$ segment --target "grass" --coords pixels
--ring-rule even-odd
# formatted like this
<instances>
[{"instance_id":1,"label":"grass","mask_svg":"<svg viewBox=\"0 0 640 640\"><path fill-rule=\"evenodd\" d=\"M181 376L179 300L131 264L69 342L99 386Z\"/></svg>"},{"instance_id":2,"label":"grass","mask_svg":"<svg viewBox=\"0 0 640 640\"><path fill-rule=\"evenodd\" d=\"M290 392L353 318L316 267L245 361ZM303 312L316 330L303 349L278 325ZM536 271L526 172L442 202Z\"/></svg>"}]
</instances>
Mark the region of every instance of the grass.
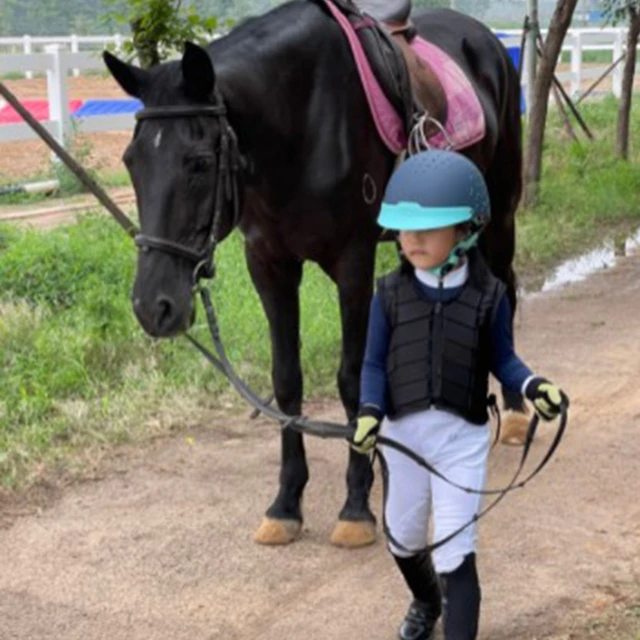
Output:
<instances>
[{"instance_id":1,"label":"grass","mask_svg":"<svg viewBox=\"0 0 640 640\"><path fill-rule=\"evenodd\" d=\"M609 640L640 640L640 603L637 587L635 597L630 598L631 602L625 601L621 604L614 605L612 609L604 618L593 620L579 630L574 630L567 636L568 640L604 639Z\"/></svg>"},{"instance_id":2,"label":"grass","mask_svg":"<svg viewBox=\"0 0 640 640\"><path fill-rule=\"evenodd\" d=\"M25 205L46 202L56 198L66 198L86 192L86 188L68 168L62 162L52 163L48 173L39 172L21 180L19 184L25 184L53 179L58 180L59 185L57 189L50 193L13 193L0 195L0 207L5 206ZM89 174L94 180L98 180L104 187L122 187L131 185L131 180L125 168L102 175L98 178L99 167L89 169ZM72 134L68 147L72 156L82 165L86 167L86 162L91 153L91 144L87 141L80 142L77 134Z\"/></svg>"},{"instance_id":3,"label":"grass","mask_svg":"<svg viewBox=\"0 0 640 640\"><path fill-rule=\"evenodd\" d=\"M568 140L556 111L552 112L546 141L540 206L533 211L520 211L517 224L518 249L517 268L529 281L538 279L562 259L582 253L607 237L615 238L626 235L640 225L640 172L637 164L640 159L640 147L632 147L631 163L615 160L613 153L617 115L617 103L613 98L599 102L582 105L581 112L596 136L596 141L575 143ZM632 131L640 131L640 106L637 102L632 114Z\"/></svg>"},{"instance_id":4,"label":"grass","mask_svg":"<svg viewBox=\"0 0 640 640\"><path fill-rule=\"evenodd\" d=\"M43 233L0 226L0 486L27 486L44 469L67 469L76 463L78 453L167 431L171 425L197 421L209 410L236 399L225 381L183 341L154 341L145 336L133 316L129 299L135 268L135 253L127 236L106 216L85 216L79 223ZM545 273L556 261L585 249L611 229L618 231L640 224L640 176L636 166L615 162L611 153L615 103L608 101L584 108L585 116L600 138L595 144L576 145L563 140L557 119L551 119L541 206L534 212L521 212L518 227L518 268L528 277ZM242 376L264 394L269 390L270 352L266 320L244 264L241 238L235 234L218 250L219 276L214 288L225 343ZM335 377L340 351L340 326L335 287L314 264L306 265L302 294L302 354L307 395L335 395ZM378 257L378 272L388 271L395 263L394 246L382 245ZM194 333L207 340L201 312ZM638 130L640 114L634 111L634 128Z\"/></svg>"},{"instance_id":5,"label":"grass","mask_svg":"<svg viewBox=\"0 0 640 640\"><path fill-rule=\"evenodd\" d=\"M42 173L34 174L20 181L20 184L25 184L54 179L60 179L61 175L60 187L50 194L44 193L30 193L20 192L8 194L0 194L0 207L7 206L27 205L50 202L58 198L67 198L84 192L84 189L71 174L68 170L62 168L52 169L50 173ZM131 180L125 169L119 170L100 175L99 182L104 187L126 187L131 185Z\"/></svg>"},{"instance_id":6,"label":"grass","mask_svg":"<svg viewBox=\"0 0 640 640\"><path fill-rule=\"evenodd\" d=\"M217 406L220 394L227 390L227 383L183 341L153 341L143 334L132 314L129 296L134 274L135 253L127 236L105 216L86 216L76 225L61 227L47 233L2 228L0 232L0 280L3 284L0 310L0 479L6 486L20 484L45 461L63 464L68 453L91 443L117 442L143 434L150 419L180 398L179 406L201 411ZM244 264L241 238L233 236L219 249L219 277L213 292L218 303L222 332L232 361L239 364L239 372L262 392L268 392L270 352L266 321ZM339 355L339 315L333 286L315 265L307 265L302 296L303 355L307 388L322 394L332 389ZM194 333L207 341L206 328L200 323Z\"/></svg>"},{"instance_id":7,"label":"grass","mask_svg":"<svg viewBox=\"0 0 640 640\"><path fill-rule=\"evenodd\" d=\"M592 64L599 64L603 66L603 70L613 62L612 57L612 51L602 50L600 51L583 51L582 57L583 63ZM571 62L571 52L565 50L561 55L559 62L562 63L567 64Z\"/></svg>"}]
</instances>

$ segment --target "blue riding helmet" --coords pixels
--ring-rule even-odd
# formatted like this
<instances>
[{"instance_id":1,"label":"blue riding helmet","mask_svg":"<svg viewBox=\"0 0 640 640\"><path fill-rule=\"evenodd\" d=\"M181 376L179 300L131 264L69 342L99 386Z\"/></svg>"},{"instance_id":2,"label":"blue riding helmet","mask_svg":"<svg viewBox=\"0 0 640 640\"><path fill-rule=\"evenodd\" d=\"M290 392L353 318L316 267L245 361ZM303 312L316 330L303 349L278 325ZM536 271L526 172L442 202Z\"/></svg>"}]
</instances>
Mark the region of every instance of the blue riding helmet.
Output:
<instances>
[{"instance_id":1,"label":"blue riding helmet","mask_svg":"<svg viewBox=\"0 0 640 640\"><path fill-rule=\"evenodd\" d=\"M378 221L380 227L400 231L432 230L469 222L477 222L478 230L489 221L491 212L489 193L482 173L472 161L457 152L440 150L429 150L410 157L393 173L387 187Z\"/></svg>"}]
</instances>

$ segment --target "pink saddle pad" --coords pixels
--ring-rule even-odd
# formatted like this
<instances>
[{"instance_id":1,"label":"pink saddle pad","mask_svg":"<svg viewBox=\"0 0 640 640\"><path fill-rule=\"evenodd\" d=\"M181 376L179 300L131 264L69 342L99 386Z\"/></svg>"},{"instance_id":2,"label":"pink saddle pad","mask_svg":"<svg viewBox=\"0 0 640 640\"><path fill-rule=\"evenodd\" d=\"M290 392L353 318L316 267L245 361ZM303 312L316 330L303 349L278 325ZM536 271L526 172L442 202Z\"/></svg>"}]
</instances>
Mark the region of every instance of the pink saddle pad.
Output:
<instances>
[{"instance_id":1,"label":"pink saddle pad","mask_svg":"<svg viewBox=\"0 0 640 640\"><path fill-rule=\"evenodd\" d=\"M447 136L439 132L428 141L431 146L441 148L449 146L457 150L463 149L480 141L485 136L486 124L483 109L472 85L465 74L456 62L440 48L419 37L413 40L411 47L420 58L432 67L439 79L447 96L448 108L447 124L443 122ZM408 141L402 120L381 89L354 28L344 14L329 0L325 0L326 5L342 29L351 48L376 128L382 140L392 153L398 155L406 149Z\"/></svg>"},{"instance_id":2,"label":"pink saddle pad","mask_svg":"<svg viewBox=\"0 0 640 640\"><path fill-rule=\"evenodd\" d=\"M484 138L486 130L486 124L484 112L476 92L470 81L460 67L448 54L438 47L417 36L411 43L411 48L424 62L428 63L439 78L447 98L448 110L448 117L445 126L446 136L442 133L438 133L429 140L430 145L437 148L443 148L451 144L452 148L458 150L471 146Z\"/></svg>"}]
</instances>

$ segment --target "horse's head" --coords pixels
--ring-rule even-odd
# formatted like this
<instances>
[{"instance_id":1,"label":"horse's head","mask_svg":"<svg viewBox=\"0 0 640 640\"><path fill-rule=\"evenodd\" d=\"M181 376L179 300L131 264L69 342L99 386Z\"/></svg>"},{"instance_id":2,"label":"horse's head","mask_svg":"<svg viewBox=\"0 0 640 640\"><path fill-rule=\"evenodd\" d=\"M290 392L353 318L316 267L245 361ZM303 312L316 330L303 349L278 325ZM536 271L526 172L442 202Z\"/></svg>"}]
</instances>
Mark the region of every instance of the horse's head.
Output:
<instances>
[{"instance_id":1,"label":"horse's head","mask_svg":"<svg viewBox=\"0 0 640 640\"><path fill-rule=\"evenodd\" d=\"M107 67L125 92L143 101L145 109L138 114L138 123L133 137L123 157L134 186L140 218L141 234L136 240L140 248L136 278L132 296L134 311L144 330L154 337L170 337L185 331L193 323L194 313L192 289L200 261L206 256L213 231L214 211L219 210L215 236L220 240L232 230L233 218L229 174L224 174L225 160L233 164L234 158L225 155L225 150L234 137L224 115L224 106L217 92L214 67L206 50L188 43L182 60L160 65L148 71L125 63L107 52L104 57Z\"/></svg>"}]
</instances>

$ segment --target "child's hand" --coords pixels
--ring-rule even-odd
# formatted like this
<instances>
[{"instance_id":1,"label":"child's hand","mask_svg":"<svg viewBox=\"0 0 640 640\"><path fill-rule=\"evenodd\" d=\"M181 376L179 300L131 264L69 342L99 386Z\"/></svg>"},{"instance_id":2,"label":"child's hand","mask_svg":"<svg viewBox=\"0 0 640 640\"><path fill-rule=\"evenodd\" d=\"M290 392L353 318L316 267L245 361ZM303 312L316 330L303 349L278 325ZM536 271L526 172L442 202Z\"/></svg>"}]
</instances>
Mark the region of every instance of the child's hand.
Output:
<instances>
[{"instance_id":1,"label":"child's hand","mask_svg":"<svg viewBox=\"0 0 640 640\"><path fill-rule=\"evenodd\" d=\"M528 399L531 400L538 415L546 421L550 421L554 419L564 410L568 409L569 405L569 398L560 388L549 381L543 378L536 377L531 380L527 386L525 394Z\"/></svg>"},{"instance_id":2,"label":"child's hand","mask_svg":"<svg viewBox=\"0 0 640 640\"><path fill-rule=\"evenodd\" d=\"M351 447L359 453L364 455L368 455L375 446L377 434L379 430L382 416L380 412L376 407L364 406L361 410L358 418L356 431L351 442Z\"/></svg>"}]
</instances>

